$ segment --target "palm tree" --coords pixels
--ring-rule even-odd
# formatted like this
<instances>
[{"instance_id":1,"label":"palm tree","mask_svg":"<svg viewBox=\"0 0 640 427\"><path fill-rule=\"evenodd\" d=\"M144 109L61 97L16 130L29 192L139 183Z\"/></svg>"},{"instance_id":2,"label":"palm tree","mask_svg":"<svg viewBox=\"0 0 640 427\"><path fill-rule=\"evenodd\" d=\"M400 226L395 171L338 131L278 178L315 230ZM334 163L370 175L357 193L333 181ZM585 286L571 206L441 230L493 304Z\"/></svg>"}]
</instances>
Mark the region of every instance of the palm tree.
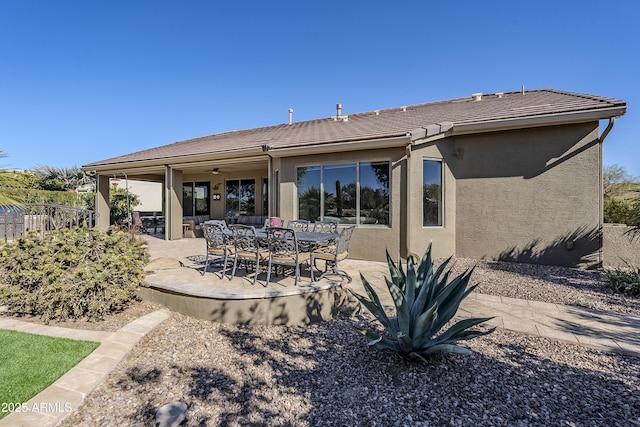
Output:
<instances>
[{"instance_id":1,"label":"palm tree","mask_svg":"<svg viewBox=\"0 0 640 427\"><path fill-rule=\"evenodd\" d=\"M76 191L80 186L94 183L94 177L75 166L73 167L56 167L45 165L41 165L36 167L33 171L40 179L40 184L43 189L62 191Z\"/></svg>"},{"instance_id":2,"label":"palm tree","mask_svg":"<svg viewBox=\"0 0 640 427\"><path fill-rule=\"evenodd\" d=\"M13 190L19 185L14 172L8 170L3 167L0 167L0 207L5 207L13 205L22 206L22 202ZM0 158L7 156L4 151L0 149Z\"/></svg>"}]
</instances>

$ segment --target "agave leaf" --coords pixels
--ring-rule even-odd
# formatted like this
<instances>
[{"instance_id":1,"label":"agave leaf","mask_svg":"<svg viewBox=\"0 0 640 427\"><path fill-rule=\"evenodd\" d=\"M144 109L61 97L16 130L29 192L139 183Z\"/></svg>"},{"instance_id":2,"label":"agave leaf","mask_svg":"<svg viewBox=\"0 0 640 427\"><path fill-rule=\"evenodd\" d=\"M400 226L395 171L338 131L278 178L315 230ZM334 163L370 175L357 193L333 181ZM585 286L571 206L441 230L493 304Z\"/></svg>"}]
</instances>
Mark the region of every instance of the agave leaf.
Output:
<instances>
[{"instance_id":1,"label":"agave leaf","mask_svg":"<svg viewBox=\"0 0 640 427\"><path fill-rule=\"evenodd\" d=\"M438 316L438 307L436 303L427 311L421 314L416 320L415 325L412 343L413 343L414 348L421 348L423 345L425 340L431 338L434 332L432 328L434 321Z\"/></svg>"},{"instance_id":2,"label":"agave leaf","mask_svg":"<svg viewBox=\"0 0 640 427\"><path fill-rule=\"evenodd\" d=\"M392 260L390 254L386 251L387 262L389 267L390 274L392 282L402 290L404 286L405 276L404 272L402 270L402 266L401 262L396 263Z\"/></svg>"},{"instance_id":3,"label":"agave leaf","mask_svg":"<svg viewBox=\"0 0 640 427\"><path fill-rule=\"evenodd\" d=\"M463 341L472 339L480 336L487 335L495 331L496 327L494 327L486 331L476 330L468 330L458 333L455 338L453 338L441 343L454 343L458 341Z\"/></svg>"},{"instance_id":4,"label":"agave leaf","mask_svg":"<svg viewBox=\"0 0 640 427\"><path fill-rule=\"evenodd\" d=\"M385 277L385 279L386 283L395 305L396 309L403 303L405 297L403 291L395 284Z\"/></svg>"},{"instance_id":5,"label":"agave leaf","mask_svg":"<svg viewBox=\"0 0 640 427\"><path fill-rule=\"evenodd\" d=\"M361 280L368 296L370 301L379 307L383 307L377 294L374 289L365 277L361 274Z\"/></svg>"},{"instance_id":6,"label":"agave leaf","mask_svg":"<svg viewBox=\"0 0 640 427\"><path fill-rule=\"evenodd\" d=\"M360 273L361 280L368 296L368 299L373 302L375 298L374 295L369 291L373 289L373 288L368 281L363 275L364 274Z\"/></svg>"},{"instance_id":7,"label":"agave leaf","mask_svg":"<svg viewBox=\"0 0 640 427\"><path fill-rule=\"evenodd\" d=\"M379 321L387 328L394 330L390 321L381 305L377 305L376 303L371 301L355 292L351 290L349 290L375 317Z\"/></svg>"},{"instance_id":8,"label":"agave leaf","mask_svg":"<svg viewBox=\"0 0 640 427\"><path fill-rule=\"evenodd\" d=\"M404 332L405 335L411 336L413 333L413 324L411 314L411 310L415 297L415 293L416 273L410 257L408 260L405 288L401 300L401 304L396 304L399 329Z\"/></svg>"},{"instance_id":9,"label":"agave leaf","mask_svg":"<svg viewBox=\"0 0 640 427\"><path fill-rule=\"evenodd\" d=\"M439 344L430 347L420 353L424 355L429 355L440 352L467 355L471 354L471 351L469 349L459 346L451 344Z\"/></svg>"},{"instance_id":10,"label":"agave leaf","mask_svg":"<svg viewBox=\"0 0 640 427\"><path fill-rule=\"evenodd\" d=\"M386 338L382 335L373 330L363 329L357 328L361 334L365 336L371 340L367 344L369 348L376 349L390 349L399 352L400 350L399 346L393 341Z\"/></svg>"},{"instance_id":11,"label":"agave leaf","mask_svg":"<svg viewBox=\"0 0 640 427\"><path fill-rule=\"evenodd\" d=\"M458 322L451 327L446 331L437 337L437 341L441 343L453 342L464 339L466 339L462 337L468 332L473 332L468 330L468 329L479 324L487 321L493 319L493 317L486 317L484 318L471 318L462 320Z\"/></svg>"},{"instance_id":12,"label":"agave leaf","mask_svg":"<svg viewBox=\"0 0 640 427\"><path fill-rule=\"evenodd\" d=\"M432 275L429 280L429 292L425 302L426 306L430 306L438 297L446 286L450 276L452 272L452 268L446 269L449 260L446 260L438 269L437 274Z\"/></svg>"},{"instance_id":13,"label":"agave leaf","mask_svg":"<svg viewBox=\"0 0 640 427\"><path fill-rule=\"evenodd\" d=\"M431 254L432 242L430 242L421 260L417 270L417 281L421 286L424 282L427 277L433 272L433 266Z\"/></svg>"},{"instance_id":14,"label":"agave leaf","mask_svg":"<svg viewBox=\"0 0 640 427\"><path fill-rule=\"evenodd\" d=\"M432 302L431 297L433 290L434 283L433 282L434 278L438 278L451 258L450 256L438 269L435 275L431 271L426 280L421 283L419 287L418 295L411 309L411 316L416 317L426 309L432 306ZM420 273L419 271L417 280L420 281ZM420 270L422 267L422 263L419 268ZM425 253L425 259L427 256Z\"/></svg>"},{"instance_id":15,"label":"agave leaf","mask_svg":"<svg viewBox=\"0 0 640 427\"><path fill-rule=\"evenodd\" d=\"M416 289L417 275L413 261L412 257L408 257L407 262L407 269L405 287L405 299L409 306L412 307L415 300Z\"/></svg>"},{"instance_id":16,"label":"agave leaf","mask_svg":"<svg viewBox=\"0 0 640 427\"><path fill-rule=\"evenodd\" d=\"M411 358L420 360L425 363L428 363L428 360L417 352L411 352L407 355Z\"/></svg>"},{"instance_id":17,"label":"agave leaf","mask_svg":"<svg viewBox=\"0 0 640 427\"><path fill-rule=\"evenodd\" d=\"M381 350L388 349L397 352L401 352L401 350L397 342L391 340L386 338L381 338L383 339L370 346L369 348L377 350Z\"/></svg>"},{"instance_id":18,"label":"agave leaf","mask_svg":"<svg viewBox=\"0 0 640 427\"><path fill-rule=\"evenodd\" d=\"M408 353L415 349L412 345L412 341L411 336L405 334L401 332L400 331L397 335L397 342L402 352L407 353Z\"/></svg>"},{"instance_id":19,"label":"agave leaf","mask_svg":"<svg viewBox=\"0 0 640 427\"><path fill-rule=\"evenodd\" d=\"M465 296L465 289L469 280L469 275L460 275L453 280L443 291L436 301L439 303L440 311L440 316L437 322L436 327L439 331L445 324L451 320L456 313L461 303Z\"/></svg>"},{"instance_id":20,"label":"agave leaf","mask_svg":"<svg viewBox=\"0 0 640 427\"><path fill-rule=\"evenodd\" d=\"M359 333L371 340L375 340L381 337L382 337L382 335L376 331L364 328L361 328L356 326L355 328L359 331Z\"/></svg>"}]
</instances>

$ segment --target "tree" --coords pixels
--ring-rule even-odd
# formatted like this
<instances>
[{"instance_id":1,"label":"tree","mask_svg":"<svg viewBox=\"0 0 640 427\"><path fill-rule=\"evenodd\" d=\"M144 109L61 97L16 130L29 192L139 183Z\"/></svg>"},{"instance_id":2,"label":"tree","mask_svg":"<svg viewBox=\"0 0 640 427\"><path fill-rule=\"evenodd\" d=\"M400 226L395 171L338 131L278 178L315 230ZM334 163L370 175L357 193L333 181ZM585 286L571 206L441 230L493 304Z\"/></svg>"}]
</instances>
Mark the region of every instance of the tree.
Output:
<instances>
[{"instance_id":1,"label":"tree","mask_svg":"<svg viewBox=\"0 0 640 427\"><path fill-rule=\"evenodd\" d=\"M121 224L119 225L127 224L130 219L129 215L133 208L140 204L139 197L132 193L128 193L125 189L114 187L110 188L110 223L112 224Z\"/></svg>"},{"instance_id":2,"label":"tree","mask_svg":"<svg viewBox=\"0 0 640 427\"><path fill-rule=\"evenodd\" d=\"M33 172L38 176L39 182L39 187L44 190L57 191L77 191L78 188L84 185L95 185L95 177L75 166L71 167L55 167L46 165L36 166Z\"/></svg>"},{"instance_id":3,"label":"tree","mask_svg":"<svg viewBox=\"0 0 640 427\"><path fill-rule=\"evenodd\" d=\"M639 179L629 174L628 174L625 168L618 165L614 164L605 166L603 170L603 174L604 198L607 199L613 197L619 196L626 192L633 183Z\"/></svg>"},{"instance_id":4,"label":"tree","mask_svg":"<svg viewBox=\"0 0 640 427\"><path fill-rule=\"evenodd\" d=\"M12 205L22 206L23 202L15 190L19 186L19 182L16 176L16 173L8 170L0 166L0 207L4 207ZM0 149L0 158L6 157L4 151Z\"/></svg>"}]
</instances>

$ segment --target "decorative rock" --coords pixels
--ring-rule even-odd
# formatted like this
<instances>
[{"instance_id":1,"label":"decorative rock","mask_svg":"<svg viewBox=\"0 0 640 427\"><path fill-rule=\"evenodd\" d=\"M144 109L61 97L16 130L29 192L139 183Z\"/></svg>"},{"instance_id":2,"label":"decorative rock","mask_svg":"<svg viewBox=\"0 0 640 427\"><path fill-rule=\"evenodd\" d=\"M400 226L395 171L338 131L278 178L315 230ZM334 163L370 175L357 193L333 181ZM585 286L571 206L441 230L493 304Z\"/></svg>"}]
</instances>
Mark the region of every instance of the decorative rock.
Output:
<instances>
[{"instance_id":1,"label":"decorative rock","mask_svg":"<svg viewBox=\"0 0 640 427\"><path fill-rule=\"evenodd\" d=\"M175 427L179 425L186 417L187 405L182 402L172 402L161 407L156 413L156 420L159 424L159 427Z\"/></svg>"}]
</instances>

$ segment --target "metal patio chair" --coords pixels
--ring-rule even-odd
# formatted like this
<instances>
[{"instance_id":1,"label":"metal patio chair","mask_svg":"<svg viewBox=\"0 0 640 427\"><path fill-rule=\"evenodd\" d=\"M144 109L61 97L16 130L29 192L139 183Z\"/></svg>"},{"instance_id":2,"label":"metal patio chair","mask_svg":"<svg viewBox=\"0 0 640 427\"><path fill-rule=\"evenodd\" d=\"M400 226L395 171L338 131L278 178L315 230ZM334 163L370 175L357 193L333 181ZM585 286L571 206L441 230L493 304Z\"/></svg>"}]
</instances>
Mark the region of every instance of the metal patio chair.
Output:
<instances>
[{"instance_id":1,"label":"metal patio chair","mask_svg":"<svg viewBox=\"0 0 640 427\"><path fill-rule=\"evenodd\" d=\"M255 274L253 280L254 285L257 281L257 277L260 272L260 264L266 262L268 258L269 251L260 245L255 228L256 227L238 224L234 224L230 227L233 237L234 247L235 253L234 262L231 279L235 277L237 266L239 260L245 261L245 264L255 264Z\"/></svg>"},{"instance_id":2,"label":"metal patio chair","mask_svg":"<svg viewBox=\"0 0 640 427\"><path fill-rule=\"evenodd\" d=\"M299 219L297 220L288 220L286 228L288 229L292 229L297 232L308 232L310 227L310 221L306 220Z\"/></svg>"},{"instance_id":3,"label":"metal patio chair","mask_svg":"<svg viewBox=\"0 0 640 427\"><path fill-rule=\"evenodd\" d=\"M339 263L348 257L349 253L349 245L355 226L350 226L343 228L339 236L335 239L335 244L319 248L311 252L311 262L315 267L317 260L325 260L325 272L320 276L320 280L328 275L337 275L347 279L349 283L353 280L345 271L338 268Z\"/></svg>"},{"instance_id":4,"label":"metal patio chair","mask_svg":"<svg viewBox=\"0 0 640 427\"><path fill-rule=\"evenodd\" d=\"M316 221L313 228L313 232L320 233L338 233L338 223L334 221Z\"/></svg>"},{"instance_id":5,"label":"metal patio chair","mask_svg":"<svg viewBox=\"0 0 640 427\"><path fill-rule=\"evenodd\" d=\"M206 274L209 264L209 257L216 257L215 261L220 262L221 260L223 269L221 273L221 279L225 276L228 263L233 259L235 259L235 249L231 237L224 230L220 223L204 223L201 224L206 244L206 251L205 266L203 270L202 275Z\"/></svg>"},{"instance_id":6,"label":"metal patio chair","mask_svg":"<svg viewBox=\"0 0 640 427\"><path fill-rule=\"evenodd\" d=\"M267 276L267 286L270 280L272 266L293 267L295 272L295 278L294 285L297 286L300 276L300 267L301 263L305 263L309 264L311 273L311 280L313 283L313 271L310 260L310 253L301 251L298 241L296 237L295 230L287 228L272 227L267 230L267 237L269 249Z\"/></svg>"}]
</instances>

